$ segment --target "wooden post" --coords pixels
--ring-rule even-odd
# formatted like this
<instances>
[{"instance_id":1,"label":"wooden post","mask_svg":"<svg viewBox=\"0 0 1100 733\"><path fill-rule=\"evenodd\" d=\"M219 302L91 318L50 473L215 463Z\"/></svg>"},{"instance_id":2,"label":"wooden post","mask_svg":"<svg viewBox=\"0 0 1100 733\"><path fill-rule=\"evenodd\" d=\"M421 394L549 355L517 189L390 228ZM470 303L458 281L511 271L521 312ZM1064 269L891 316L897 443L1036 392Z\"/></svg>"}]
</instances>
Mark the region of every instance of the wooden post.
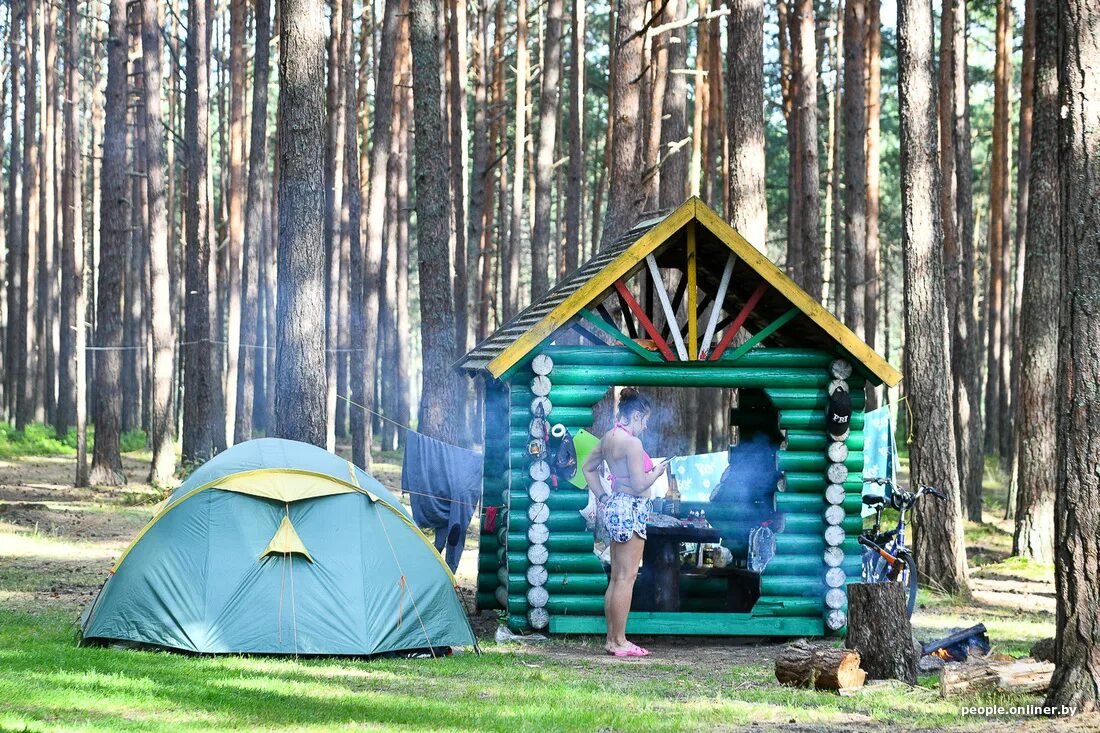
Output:
<instances>
[{"instance_id":1,"label":"wooden post","mask_svg":"<svg viewBox=\"0 0 1100 733\"><path fill-rule=\"evenodd\" d=\"M690 360L696 360L698 352L697 295L697 267L695 225L694 220L687 224L687 260L686 264L687 292L688 344L688 356Z\"/></svg>"},{"instance_id":2,"label":"wooden post","mask_svg":"<svg viewBox=\"0 0 1100 733\"><path fill-rule=\"evenodd\" d=\"M907 612L907 596L900 583L857 583L848 586L849 614L846 647L858 651L861 657L861 666L871 679L898 679L911 685L917 684L917 654L913 646L911 625Z\"/></svg>"}]
</instances>

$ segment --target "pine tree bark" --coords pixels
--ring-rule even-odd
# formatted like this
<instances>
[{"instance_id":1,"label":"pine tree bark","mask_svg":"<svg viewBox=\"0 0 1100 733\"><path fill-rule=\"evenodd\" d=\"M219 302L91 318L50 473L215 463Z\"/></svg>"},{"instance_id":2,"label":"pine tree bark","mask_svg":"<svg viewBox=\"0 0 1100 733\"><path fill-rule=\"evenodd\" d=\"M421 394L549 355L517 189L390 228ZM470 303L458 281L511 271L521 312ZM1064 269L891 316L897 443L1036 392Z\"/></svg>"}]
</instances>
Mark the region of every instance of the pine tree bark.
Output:
<instances>
[{"instance_id":1,"label":"pine tree bark","mask_svg":"<svg viewBox=\"0 0 1100 733\"><path fill-rule=\"evenodd\" d=\"M111 0L107 43L108 65L102 172L102 225L96 329L96 345L105 349L98 351L96 375L95 441L90 481L94 485L121 485L125 483L119 451L122 385L118 347L122 345L122 304L123 280L129 246L129 210L125 145L127 66L126 1Z\"/></svg>"},{"instance_id":2,"label":"pine tree bark","mask_svg":"<svg viewBox=\"0 0 1100 733\"><path fill-rule=\"evenodd\" d=\"M447 88L450 108L447 117L450 130L450 170L454 224L452 230L454 249L454 290L456 351L464 353L469 346L470 305L467 299L467 290L472 271L476 274L476 247L471 254L467 237L467 205L469 194L466 173L469 168L466 77L469 72L467 53L467 2L455 0L447 3L449 25L448 44L449 81ZM464 391L468 399L473 393Z\"/></svg>"},{"instance_id":3,"label":"pine tree bark","mask_svg":"<svg viewBox=\"0 0 1100 733\"><path fill-rule=\"evenodd\" d=\"M516 0L516 49L515 64L516 74L513 123L514 137L509 230L502 258L502 319L506 321L519 310L519 258L524 206L524 171L526 156L526 102L529 68L527 0Z\"/></svg>"},{"instance_id":4,"label":"pine tree bark","mask_svg":"<svg viewBox=\"0 0 1100 733\"><path fill-rule=\"evenodd\" d=\"M151 362L151 432L152 454L150 480L154 485L165 486L170 482L175 470L175 451L173 438L175 426L174 399L174 349L175 335L172 328L169 276L169 259L167 203L164 182L165 170L161 105L162 76L161 67L162 48L161 27L156 3L146 0L142 4L142 43L144 82L144 125L147 143L146 156L146 177L149 223L148 231L150 286L149 316L151 320L152 349Z\"/></svg>"},{"instance_id":5,"label":"pine tree bark","mask_svg":"<svg viewBox=\"0 0 1100 733\"><path fill-rule=\"evenodd\" d=\"M1005 281L1003 261L1006 255L1006 236L1008 197L1008 100L1009 88L1008 57L1009 51L1008 0L997 0L996 45L994 79L994 118L993 122L990 185L990 217L988 235L989 256L988 315L987 384L985 394L985 453L994 453L999 450L1002 427L1002 397L1003 331L1008 316L1003 311Z\"/></svg>"},{"instance_id":6,"label":"pine tree bark","mask_svg":"<svg viewBox=\"0 0 1100 733\"><path fill-rule=\"evenodd\" d=\"M864 290L865 301L864 312L864 342L875 349L878 329L880 292L879 283L883 268L880 259L879 215L880 201L880 136L881 96L881 0L867 0L867 45L866 52L867 64L866 193L866 228L864 278L866 282ZM866 391L865 410L870 411L878 406L876 389L869 387Z\"/></svg>"},{"instance_id":7,"label":"pine tree bark","mask_svg":"<svg viewBox=\"0 0 1100 733\"><path fill-rule=\"evenodd\" d=\"M795 57L797 80L794 104L798 114L799 182L799 239L801 243L800 260L795 263L795 280L816 300L820 300L822 292L822 241L818 229L820 222L820 190L818 160L817 81L814 10L813 0L796 0L795 9L797 34L792 34L792 41L797 38ZM858 185L857 193L861 197L865 195L863 185ZM865 99L860 94L860 114L864 114L863 105ZM862 55L856 65L862 77ZM864 226L861 218L856 224ZM862 136L859 146L862 151Z\"/></svg>"},{"instance_id":8,"label":"pine tree bark","mask_svg":"<svg viewBox=\"0 0 1100 733\"><path fill-rule=\"evenodd\" d=\"M344 245L342 251L342 270L349 273L348 281L342 284L341 309L342 349L365 349L359 337L363 332L363 243L360 226L362 204L359 166L358 87L355 65L354 37L352 25L353 6L351 0L343 0L344 4L342 35L345 48L344 93L346 123L344 145L346 212ZM338 355L345 374L345 385L341 394L346 394L346 385L361 377L361 364L366 354L365 350L355 351L341 351ZM348 434L343 423L338 421L337 432L342 436ZM339 405L348 405L344 400L340 400Z\"/></svg>"},{"instance_id":9,"label":"pine tree bark","mask_svg":"<svg viewBox=\"0 0 1100 733\"><path fill-rule=\"evenodd\" d=\"M277 349L275 391L274 436L326 446L325 317L324 197L322 164L325 133L324 65L325 35L321 4L316 0L283 0L281 7L281 30L279 63L281 135L277 146L280 165L279 198Z\"/></svg>"},{"instance_id":10,"label":"pine tree bark","mask_svg":"<svg viewBox=\"0 0 1100 733\"><path fill-rule=\"evenodd\" d=\"M584 237L581 213L584 201L585 173L584 142L585 92L586 82L585 49L586 0L573 0L572 9L570 44L571 61L569 82L570 102L568 127L569 143L569 158L565 196L565 270L568 274L579 266Z\"/></svg>"},{"instance_id":11,"label":"pine tree bark","mask_svg":"<svg viewBox=\"0 0 1100 733\"><path fill-rule=\"evenodd\" d=\"M956 201L960 261L954 265L945 262L945 267L958 269L958 316L952 326L952 371L961 377L955 380L955 415L960 473L967 516L971 521L981 521L981 508L984 444L984 426L981 415L981 341L975 304L975 272L974 221L972 183L973 170L971 148L968 57L967 48L967 0L955 0L954 14L954 81L953 88Z\"/></svg>"},{"instance_id":12,"label":"pine tree bark","mask_svg":"<svg viewBox=\"0 0 1100 733\"><path fill-rule=\"evenodd\" d=\"M668 32L667 49L667 79L663 104L659 151L660 155L659 205L661 209L674 208L683 203L686 198L688 187L689 139L687 124L687 75L683 73L687 65L687 29L685 25ZM686 0L669 0L665 9L665 22L673 22L681 20L687 15Z\"/></svg>"},{"instance_id":13,"label":"pine tree bark","mask_svg":"<svg viewBox=\"0 0 1100 733\"><path fill-rule=\"evenodd\" d=\"M239 364L243 316L242 309L242 258L244 249L246 180L245 165L245 129L246 21L248 0L229 0L229 99L228 144L227 231L228 283L227 292L225 400L225 431L231 442L235 437Z\"/></svg>"},{"instance_id":14,"label":"pine tree bark","mask_svg":"<svg viewBox=\"0 0 1100 733\"><path fill-rule=\"evenodd\" d=\"M9 68L11 100L9 122L10 146L8 176L6 235L7 250L6 255L6 291L7 321L5 328L4 412L9 419L14 418L18 403L17 393L22 390L18 379L20 358L19 313L23 283L22 273L21 204L19 193L21 185L20 99L19 26L20 18L25 7L17 4L19 0L13 0L10 10L8 34Z\"/></svg>"},{"instance_id":15,"label":"pine tree bark","mask_svg":"<svg viewBox=\"0 0 1100 733\"><path fill-rule=\"evenodd\" d=\"M327 46L326 130L325 160L323 169L326 200L323 241L325 247L326 283L325 291L326 337L326 448L335 451L337 399L337 367L340 331L339 300L342 276L340 255L345 235L346 196L344 174L345 129L346 125L343 78L346 52L341 34L343 11L342 0L330 1L330 22Z\"/></svg>"},{"instance_id":16,"label":"pine tree bark","mask_svg":"<svg viewBox=\"0 0 1100 733\"><path fill-rule=\"evenodd\" d=\"M846 312L846 280L844 248L844 230L841 224L842 218L841 173L842 137L839 132L842 115L842 83L844 51L843 32L844 3L838 1L834 12L835 46L833 50L834 83L832 115L835 127L831 131L834 141L830 151L831 157L831 184L834 194L832 200L832 230L827 233L832 239L832 311L843 320Z\"/></svg>"},{"instance_id":17,"label":"pine tree bark","mask_svg":"<svg viewBox=\"0 0 1100 733\"><path fill-rule=\"evenodd\" d=\"M255 41L249 155L245 209L245 227L242 256L241 325L238 363L235 420L233 431L234 444L252 438L254 402L263 363L263 351L254 346L261 344L259 288L264 229L264 183L269 177L267 163L267 89L270 67L269 49L270 33L270 3L266 0L258 0L255 5Z\"/></svg>"},{"instance_id":18,"label":"pine tree bark","mask_svg":"<svg viewBox=\"0 0 1100 733\"><path fill-rule=\"evenodd\" d=\"M867 23L865 0L848 0L845 4L844 27L844 131L845 229L846 323L859 338L864 339L866 327L866 212L866 86L864 77L865 37Z\"/></svg>"},{"instance_id":19,"label":"pine tree bark","mask_svg":"<svg viewBox=\"0 0 1100 733\"><path fill-rule=\"evenodd\" d=\"M1057 494L1055 502L1055 554L1057 611L1056 668L1046 700L1046 705L1070 705L1079 713L1097 710L1100 693L1100 658L1097 641L1100 588L1095 579L1100 558L1100 504L1094 500L1100 490L1100 437L1100 333L1095 316L1100 308L1100 198L1100 170L1095 159L1100 140L1100 6L1087 0L1069 0L1059 4L1059 69L1061 120L1059 131L1061 279L1057 415Z\"/></svg>"},{"instance_id":20,"label":"pine tree bark","mask_svg":"<svg viewBox=\"0 0 1100 733\"><path fill-rule=\"evenodd\" d=\"M60 393L72 395L71 414L64 417L65 421L77 427L77 462L74 479L76 488L88 485L87 442L86 338L87 330L84 320L86 306L82 179L81 172L82 152L80 136L78 97L81 82L78 67L80 0L68 0L66 8L66 53L65 57L66 87L64 110L65 168L63 178L62 298L61 323L62 342L59 364L69 384Z\"/></svg>"},{"instance_id":21,"label":"pine tree bark","mask_svg":"<svg viewBox=\"0 0 1100 733\"><path fill-rule=\"evenodd\" d=\"M1053 4L1044 3L1034 14L1035 68L1033 118L1028 189L1027 241L1021 321L1020 386L1016 430L1018 445L1018 500L1012 553L1044 563L1054 562L1054 499L1056 492L1056 475L1049 470L1057 458L1056 413L1051 409L1057 400L1058 324L1051 316L1060 306L1060 214L1058 182L1058 10Z\"/></svg>"},{"instance_id":22,"label":"pine tree bark","mask_svg":"<svg viewBox=\"0 0 1100 733\"><path fill-rule=\"evenodd\" d=\"M57 8L54 3L43 3L41 32L43 71L42 98L40 171L41 201L39 209L39 228L38 299L37 330L39 338L38 373L38 399L41 403L41 420L56 425L57 394L55 389L56 359L56 283L57 277L55 257L56 213L56 124Z\"/></svg>"},{"instance_id":23,"label":"pine tree bark","mask_svg":"<svg viewBox=\"0 0 1100 733\"><path fill-rule=\"evenodd\" d=\"M561 74L561 31L563 8L563 0L548 0L546 11L538 113L539 117L539 128L536 146L535 189L535 220L532 235L532 300L536 300L550 288L551 201L554 166L554 153L557 129Z\"/></svg>"},{"instance_id":24,"label":"pine tree bark","mask_svg":"<svg viewBox=\"0 0 1100 733\"><path fill-rule=\"evenodd\" d=\"M37 104L37 30L38 0L26 0L24 15L25 40L22 46L25 77L23 130L24 142L23 160L20 276L22 285L17 313L18 354L16 367L18 371L18 399L15 417L16 429L21 430L36 419L38 406L37 353L38 349L37 318L37 282L39 202L39 166L36 134Z\"/></svg>"},{"instance_id":25,"label":"pine tree bark","mask_svg":"<svg viewBox=\"0 0 1100 733\"><path fill-rule=\"evenodd\" d=\"M419 427L422 433L453 443L456 438L455 399L457 393L450 367L454 356L454 308L450 274L448 185L445 135L439 105L439 46L434 30L433 18L440 12L439 0L412 0L410 4L410 37L412 57L415 138L417 240L420 281L423 372Z\"/></svg>"},{"instance_id":26,"label":"pine tree bark","mask_svg":"<svg viewBox=\"0 0 1100 733\"><path fill-rule=\"evenodd\" d=\"M213 357L209 282L210 254L208 171L208 137L209 81L208 77L209 39L207 30L208 20L206 4L200 1L189 5L186 66L187 90L185 117L185 143L187 150L187 208L185 221L186 261L183 428L181 460L185 465L192 466L206 461L214 454L214 390L217 379Z\"/></svg>"},{"instance_id":27,"label":"pine tree bark","mask_svg":"<svg viewBox=\"0 0 1100 733\"><path fill-rule=\"evenodd\" d=\"M610 71L610 85L609 120L613 128L609 152L607 208L600 243L601 249L611 245L631 227L643 202L643 195L638 164L641 140L638 122L640 99L639 83L642 72L643 33L645 0L619 0L617 20L613 42L613 61Z\"/></svg>"},{"instance_id":28,"label":"pine tree bark","mask_svg":"<svg viewBox=\"0 0 1100 733\"><path fill-rule=\"evenodd\" d=\"M490 152L491 146L489 129L488 90L488 33L489 21L487 0L476 0L475 8L472 49L470 64L473 81L474 113L472 136L472 150L468 188L470 196L467 233L469 277L466 282L467 331L477 343L480 319L481 259L488 256L486 249L486 215L491 206L492 188L489 179Z\"/></svg>"},{"instance_id":29,"label":"pine tree bark","mask_svg":"<svg viewBox=\"0 0 1100 733\"><path fill-rule=\"evenodd\" d=\"M763 53L763 0L738 0L731 5L727 23L727 80L726 89L728 109L727 130L729 141L729 189L727 193L732 226L752 245L762 251L766 248L767 219L765 155Z\"/></svg>"},{"instance_id":30,"label":"pine tree bark","mask_svg":"<svg viewBox=\"0 0 1100 733\"><path fill-rule=\"evenodd\" d=\"M905 367L912 415L911 482L936 486L950 498L946 503L923 501L914 510L914 551L923 577L950 592L968 593L968 578L962 533L962 514L953 431L944 427L954 411L949 383L949 355L943 287L942 240L937 202L939 183L936 149L936 114L929 91L933 86L933 15L930 0L903 0L898 7L899 94L902 197L906 362Z\"/></svg>"}]
</instances>

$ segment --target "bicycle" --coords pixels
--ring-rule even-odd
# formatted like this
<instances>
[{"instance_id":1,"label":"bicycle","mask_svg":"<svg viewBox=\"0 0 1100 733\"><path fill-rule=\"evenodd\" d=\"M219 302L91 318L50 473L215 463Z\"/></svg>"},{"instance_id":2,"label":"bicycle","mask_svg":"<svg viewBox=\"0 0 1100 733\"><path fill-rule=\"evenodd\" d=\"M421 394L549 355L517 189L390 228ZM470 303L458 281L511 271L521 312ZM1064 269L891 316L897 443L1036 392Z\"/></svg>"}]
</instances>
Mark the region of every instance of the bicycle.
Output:
<instances>
[{"instance_id":1,"label":"bicycle","mask_svg":"<svg viewBox=\"0 0 1100 733\"><path fill-rule=\"evenodd\" d=\"M875 496L863 496L863 504L875 509L875 520L872 527L861 532L857 540L864 548L862 560L862 578L864 582L899 582L906 588L908 596L907 607L910 618L915 608L917 589L917 568L915 559L905 543L906 514L913 508L920 497L930 494L943 501L947 502L947 496L935 487L920 485L915 493L897 487L891 479L877 478L864 481L891 487L890 498ZM897 524L892 530L881 531L881 518L888 501L899 513Z\"/></svg>"}]
</instances>

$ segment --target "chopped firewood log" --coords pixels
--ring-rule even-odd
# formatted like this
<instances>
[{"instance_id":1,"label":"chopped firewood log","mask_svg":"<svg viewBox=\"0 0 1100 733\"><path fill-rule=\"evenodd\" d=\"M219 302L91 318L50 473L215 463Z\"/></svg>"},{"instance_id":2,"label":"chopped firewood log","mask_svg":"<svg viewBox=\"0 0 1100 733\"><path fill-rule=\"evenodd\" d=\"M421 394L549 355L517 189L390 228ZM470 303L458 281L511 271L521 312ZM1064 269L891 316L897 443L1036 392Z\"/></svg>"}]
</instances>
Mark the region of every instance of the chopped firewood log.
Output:
<instances>
[{"instance_id":1,"label":"chopped firewood log","mask_svg":"<svg viewBox=\"0 0 1100 733\"><path fill-rule=\"evenodd\" d=\"M950 663L946 665L941 676L940 693L942 697L978 690L996 690L1008 693L1045 693L1049 687L1055 666L1052 662L1037 661L1028 657L1007 662L974 660L964 663Z\"/></svg>"},{"instance_id":2,"label":"chopped firewood log","mask_svg":"<svg viewBox=\"0 0 1100 733\"><path fill-rule=\"evenodd\" d=\"M820 690L838 690L859 687L864 684L866 674L860 667L860 659L859 654L851 650L823 645L816 645L803 641L798 641L784 648L776 658L776 678L781 684L806 687L812 686Z\"/></svg>"}]
</instances>

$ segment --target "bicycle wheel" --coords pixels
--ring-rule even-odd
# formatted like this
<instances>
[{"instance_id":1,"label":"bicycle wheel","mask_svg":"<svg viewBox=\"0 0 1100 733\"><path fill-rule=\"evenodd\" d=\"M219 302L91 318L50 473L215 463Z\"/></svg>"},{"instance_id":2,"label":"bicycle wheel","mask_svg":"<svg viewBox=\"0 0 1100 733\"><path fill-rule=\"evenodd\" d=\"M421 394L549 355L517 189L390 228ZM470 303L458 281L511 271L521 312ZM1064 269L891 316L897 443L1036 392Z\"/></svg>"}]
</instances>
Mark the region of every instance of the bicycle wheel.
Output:
<instances>
[{"instance_id":1,"label":"bicycle wheel","mask_svg":"<svg viewBox=\"0 0 1100 733\"><path fill-rule=\"evenodd\" d=\"M911 553L907 550L903 550L896 555L899 562L905 563L898 577L898 582L902 584L906 589L907 593L907 608L908 616L911 617L915 609L917 594L917 568L915 559Z\"/></svg>"}]
</instances>

